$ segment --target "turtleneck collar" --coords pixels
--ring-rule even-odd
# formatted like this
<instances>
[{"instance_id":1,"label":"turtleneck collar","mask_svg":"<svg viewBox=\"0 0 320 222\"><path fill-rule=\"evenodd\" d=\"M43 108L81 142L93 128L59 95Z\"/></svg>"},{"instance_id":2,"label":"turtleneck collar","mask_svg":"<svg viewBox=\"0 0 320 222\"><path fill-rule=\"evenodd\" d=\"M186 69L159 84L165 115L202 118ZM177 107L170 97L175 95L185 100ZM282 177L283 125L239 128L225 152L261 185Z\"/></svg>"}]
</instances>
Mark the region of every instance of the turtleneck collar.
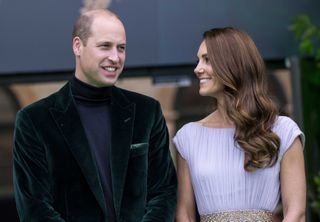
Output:
<instances>
[{"instance_id":1,"label":"turtleneck collar","mask_svg":"<svg viewBox=\"0 0 320 222\"><path fill-rule=\"evenodd\" d=\"M106 103L106 102L110 103L111 95L111 91L112 87L108 86L104 87L97 88L99 87L95 87L83 82L75 77L75 75L74 75L71 80L71 89L73 96L76 101L88 103Z\"/></svg>"}]
</instances>

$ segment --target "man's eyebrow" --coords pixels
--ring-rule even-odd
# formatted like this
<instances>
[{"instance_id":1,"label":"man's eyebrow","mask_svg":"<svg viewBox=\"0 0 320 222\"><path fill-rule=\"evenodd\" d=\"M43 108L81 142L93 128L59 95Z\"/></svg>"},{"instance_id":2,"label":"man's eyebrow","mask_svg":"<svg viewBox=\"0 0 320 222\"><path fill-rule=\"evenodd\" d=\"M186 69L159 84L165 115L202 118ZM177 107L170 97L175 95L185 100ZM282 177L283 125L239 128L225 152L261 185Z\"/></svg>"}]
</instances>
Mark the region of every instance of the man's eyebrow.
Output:
<instances>
[{"instance_id":1,"label":"man's eyebrow","mask_svg":"<svg viewBox=\"0 0 320 222\"><path fill-rule=\"evenodd\" d=\"M96 45L107 44L112 44L112 42L108 41L100 41L96 43L98 44Z\"/></svg>"}]
</instances>

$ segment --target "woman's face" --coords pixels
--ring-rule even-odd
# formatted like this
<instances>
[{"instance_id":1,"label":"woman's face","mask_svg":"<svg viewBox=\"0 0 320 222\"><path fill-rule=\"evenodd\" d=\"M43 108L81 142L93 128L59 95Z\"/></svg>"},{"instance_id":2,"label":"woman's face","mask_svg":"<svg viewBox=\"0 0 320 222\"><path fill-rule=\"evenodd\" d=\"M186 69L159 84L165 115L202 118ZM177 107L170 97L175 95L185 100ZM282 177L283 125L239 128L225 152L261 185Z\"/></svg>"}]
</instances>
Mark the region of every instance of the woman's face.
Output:
<instances>
[{"instance_id":1,"label":"woman's face","mask_svg":"<svg viewBox=\"0 0 320 222\"><path fill-rule=\"evenodd\" d=\"M200 88L199 90L199 94L203 96L209 96L214 97L218 99L219 95L223 92L224 86L219 79L215 75L208 57L207 53L207 49L205 41L202 41L197 54L198 59L198 63L195 69L194 68L194 72L199 80L199 84Z\"/></svg>"}]
</instances>

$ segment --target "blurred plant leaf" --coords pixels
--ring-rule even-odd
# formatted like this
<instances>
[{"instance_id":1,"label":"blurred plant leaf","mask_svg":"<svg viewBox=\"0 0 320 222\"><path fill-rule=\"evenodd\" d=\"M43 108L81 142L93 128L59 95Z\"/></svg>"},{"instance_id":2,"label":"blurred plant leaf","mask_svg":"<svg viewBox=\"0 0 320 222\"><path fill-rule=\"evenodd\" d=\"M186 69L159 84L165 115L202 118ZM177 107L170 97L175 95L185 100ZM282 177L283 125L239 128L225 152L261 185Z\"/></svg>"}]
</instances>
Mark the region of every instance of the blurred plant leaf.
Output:
<instances>
[{"instance_id":1,"label":"blurred plant leaf","mask_svg":"<svg viewBox=\"0 0 320 222\"><path fill-rule=\"evenodd\" d=\"M295 39L299 42L299 52L301 56L306 56L313 57L317 63L319 63L320 66L320 49L319 51L320 45L320 27L313 24L312 23L308 15L299 15L297 16L296 16L293 23L289 28L294 34Z\"/></svg>"},{"instance_id":2,"label":"blurred plant leaf","mask_svg":"<svg viewBox=\"0 0 320 222\"><path fill-rule=\"evenodd\" d=\"M313 177L313 184L315 187L314 191L310 193L310 197L312 201L311 203L311 207L313 208L316 213L320 215L320 171L318 174Z\"/></svg>"},{"instance_id":3,"label":"blurred plant leaf","mask_svg":"<svg viewBox=\"0 0 320 222\"><path fill-rule=\"evenodd\" d=\"M299 47L300 53L304 55L305 54L309 55L314 53L313 52L314 48L311 40L309 39L308 39L304 40L304 41L300 43Z\"/></svg>"}]
</instances>

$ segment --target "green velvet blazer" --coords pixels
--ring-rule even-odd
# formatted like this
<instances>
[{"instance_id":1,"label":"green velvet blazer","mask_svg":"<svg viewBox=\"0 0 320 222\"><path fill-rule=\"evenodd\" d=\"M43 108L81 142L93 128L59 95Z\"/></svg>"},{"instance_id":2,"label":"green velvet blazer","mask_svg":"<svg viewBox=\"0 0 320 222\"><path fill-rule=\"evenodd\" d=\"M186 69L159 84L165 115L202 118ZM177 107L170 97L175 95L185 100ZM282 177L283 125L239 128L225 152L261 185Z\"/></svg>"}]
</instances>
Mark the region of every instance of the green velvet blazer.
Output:
<instances>
[{"instance_id":1,"label":"green velvet blazer","mask_svg":"<svg viewBox=\"0 0 320 222\"><path fill-rule=\"evenodd\" d=\"M18 212L21 221L81 221L86 222L107 221L107 212L103 193L96 163L90 150L82 124L71 93L70 85L68 82L61 90L43 99L24 108L17 113L14 137L13 157L15 198ZM117 221L158 221L165 222L174 220L176 201L177 180L174 166L169 151L169 140L166 124L159 104L156 100L139 94L114 87L112 87L111 120L112 137L111 158L111 171L114 205Z\"/></svg>"}]
</instances>

